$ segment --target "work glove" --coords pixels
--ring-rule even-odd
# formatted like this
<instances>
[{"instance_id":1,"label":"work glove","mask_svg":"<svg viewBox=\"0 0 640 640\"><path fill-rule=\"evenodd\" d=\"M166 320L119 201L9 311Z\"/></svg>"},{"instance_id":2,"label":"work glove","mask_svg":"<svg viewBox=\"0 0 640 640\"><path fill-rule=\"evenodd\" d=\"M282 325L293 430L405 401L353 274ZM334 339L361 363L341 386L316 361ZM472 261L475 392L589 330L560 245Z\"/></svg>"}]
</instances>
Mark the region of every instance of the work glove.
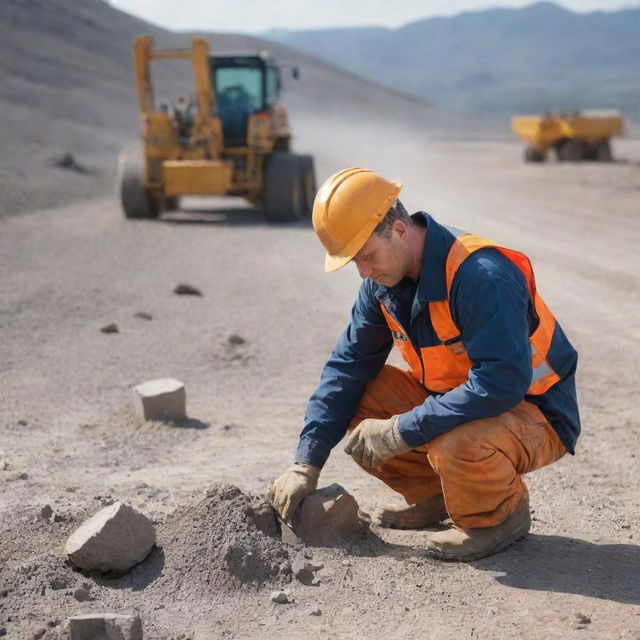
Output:
<instances>
[{"instance_id":1,"label":"work glove","mask_svg":"<svg viewBox=\"0 0 640 640\"><path fill-rule=\"evenodd\" d=\"M411 449L402 438L398 426L399 414L387 419L364 419L349 436L344 451L352 456L354 460L363 466L380 470L385 462L392 457L406 452Z\"/></svg>"},{"instance_id":2,"label":"work glove","mask_svg":"<svg viewBox=\"0 0 640 640\"><path fill-rule=\"evenodd\" d=\"M292 516L302 500L316 489L320 472L319 468L303 464L295 464L274 481L269 494L272 505L278 512L285 523L290 523Z\"/></svg>"}]
</instances>

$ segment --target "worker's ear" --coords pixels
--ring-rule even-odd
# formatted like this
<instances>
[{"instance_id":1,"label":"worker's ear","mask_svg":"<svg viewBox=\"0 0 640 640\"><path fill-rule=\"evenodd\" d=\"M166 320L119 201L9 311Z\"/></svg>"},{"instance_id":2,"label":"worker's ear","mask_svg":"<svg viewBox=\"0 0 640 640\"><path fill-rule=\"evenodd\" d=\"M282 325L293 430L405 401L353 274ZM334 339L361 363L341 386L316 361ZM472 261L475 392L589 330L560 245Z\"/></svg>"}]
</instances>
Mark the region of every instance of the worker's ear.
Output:
<instances>
[{"instance_id":1,"label":"worker's ear","mask_svg":"<svg viewBox=\"0 0 640 640\"><path fill-rule=\"evenodd\" d=\"M405 238L408 233L408 226L401 220L393 220L391 227L392 234L394 230L399 238Z\"/></svg>"}]
</instances>

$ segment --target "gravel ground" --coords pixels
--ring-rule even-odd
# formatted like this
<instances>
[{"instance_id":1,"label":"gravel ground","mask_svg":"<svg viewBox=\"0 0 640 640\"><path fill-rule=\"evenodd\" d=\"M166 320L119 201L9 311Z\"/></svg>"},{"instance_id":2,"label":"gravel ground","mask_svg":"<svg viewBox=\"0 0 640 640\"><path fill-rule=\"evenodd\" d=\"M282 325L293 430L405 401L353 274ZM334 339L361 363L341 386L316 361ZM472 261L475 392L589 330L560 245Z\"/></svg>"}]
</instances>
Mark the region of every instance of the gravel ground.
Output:
<instances>
[{"instance_id":1,"label":"gravel ground","mask_svg":"<svg viewBox=\"0 0 640 640\"><path fill-rule=\"evenodd\" d=\"M489 138L487 128L379 88L305 57L287 53L302 68L302 79L286 89L298 151L314 153L319 181L344 166L363 165L404 182L403 199L411 210L425 209L443 222L465 228L527 253L533 260L539 288L581 354L578 380L584 430L576 454L529 477L534 523L532 536L496 556L465 565L439 563L423 556L428 531L401 532L376 527L362 543L333 549L292 549L258 534L231 508L212 500L217 482L237 486L242 493L229 492L242 510L246 495L260 494L290 464L308 397L317 383L321 367L347 320L359 284L355 268L328 275L322 273L322 250L307 221L274 227L241 201L184 199L183 209L155 222L124 220L110 180L116 151L135 136L128 39L147 27L97 1L51 0L46 10L30 11L39 2L8 0L0 4L3 83L0 182L0 630L12 638L52 640L66 615L93 611L140 612L147 639L298 638L317 640L370 637L443 640L450 638L636 640L640 639L640 493L638 489L640 421L632 401L638 391L640 140L627 138L616 143L617 163L524 165L521 145L503 134ZM127 500L157 523L160 547L126 580L80 574L64 563L63 542L78 523L112 500ZM146 379L175 376L186 384L189 420L180 427L140 420L133 415L131 388ZM373 515L393 497L389 490L358 470L338 447L322 473L321 484L341 483ZM229 579L215 552L216 531L231 548L255 548L264 562L261 582ZM278 561L301 556L318 566L315 586L296 582ZM50 163L67 149L88 172L62 170ZM180 281L200 288L204 296L176 296L172 290ZM254 41L218 35L215 40L226 51ZM291 603L273 604L270 590L287 587ZM105 335L99 328L114 321L120 332ZM42 520L43 506L50 505L58 518ZM153 31L173 44L177 37Z\"/></svg>"}]
</instances>

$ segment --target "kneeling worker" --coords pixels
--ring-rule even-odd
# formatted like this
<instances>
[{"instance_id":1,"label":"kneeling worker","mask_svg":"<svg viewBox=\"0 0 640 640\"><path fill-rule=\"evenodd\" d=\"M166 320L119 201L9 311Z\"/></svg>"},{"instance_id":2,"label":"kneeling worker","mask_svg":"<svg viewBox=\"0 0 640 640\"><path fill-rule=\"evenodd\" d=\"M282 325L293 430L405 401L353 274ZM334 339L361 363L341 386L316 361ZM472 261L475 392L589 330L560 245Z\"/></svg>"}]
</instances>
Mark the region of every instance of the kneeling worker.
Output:
<instances>
[{"instance_id":1,"label":"kneeling worker","mask_svg":"<svg viewBox=\"0 0 640 640\"><path fill-rule=\"evenodd\" d=\"M423 211L410 216L398 198L401 183L391 182L366 169L350 168L331 176L320 188L313 207L313 227L326 250L325 271L335 271L353 260L363 280L350 320L323 370L320 385L310 399L294 465L272 484L272 503L287 522L303 498L316 489L319 473L333 447L348 433L345 450L362 468L402 495L408 505L382 511L381 523L400 528L423 528L449 517L455 526L430 536L426 552L437 558L467 562L495 553L528 533L530 526L528 491L522 475L552 463L573 450L580 430L575 385L577 354L537 291L531 263L525 255L470 233L443 226ZM384 364L394 344L410 368L406 371Z\"/></svg>"}]
</instances>

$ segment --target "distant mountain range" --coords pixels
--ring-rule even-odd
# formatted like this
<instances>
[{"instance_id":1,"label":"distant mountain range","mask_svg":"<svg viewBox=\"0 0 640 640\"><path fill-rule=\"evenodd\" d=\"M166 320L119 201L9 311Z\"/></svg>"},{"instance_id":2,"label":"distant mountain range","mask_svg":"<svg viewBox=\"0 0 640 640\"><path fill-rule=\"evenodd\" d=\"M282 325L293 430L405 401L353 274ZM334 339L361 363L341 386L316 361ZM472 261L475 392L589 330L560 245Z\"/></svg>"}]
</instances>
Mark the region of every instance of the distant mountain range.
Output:
<instances>
[{"instance_id":1,"label":"distant mountain range","mask_svg":"<svg viewBox=\"0 0 640 640\"><path fill-rule=\"evenodd\" d=\"M478 115L503 117L515 113L537 112L549 108L619 108L628 115L640 118L640 7L611 12L574 13L549 2L540 2L521 9L494 9L464 13L453 17L424 19L397 29L377 28L352 28L303 31L269 31L265 37L310 53L364 77L446 107Z\"/></svg>"}]
</instances>

